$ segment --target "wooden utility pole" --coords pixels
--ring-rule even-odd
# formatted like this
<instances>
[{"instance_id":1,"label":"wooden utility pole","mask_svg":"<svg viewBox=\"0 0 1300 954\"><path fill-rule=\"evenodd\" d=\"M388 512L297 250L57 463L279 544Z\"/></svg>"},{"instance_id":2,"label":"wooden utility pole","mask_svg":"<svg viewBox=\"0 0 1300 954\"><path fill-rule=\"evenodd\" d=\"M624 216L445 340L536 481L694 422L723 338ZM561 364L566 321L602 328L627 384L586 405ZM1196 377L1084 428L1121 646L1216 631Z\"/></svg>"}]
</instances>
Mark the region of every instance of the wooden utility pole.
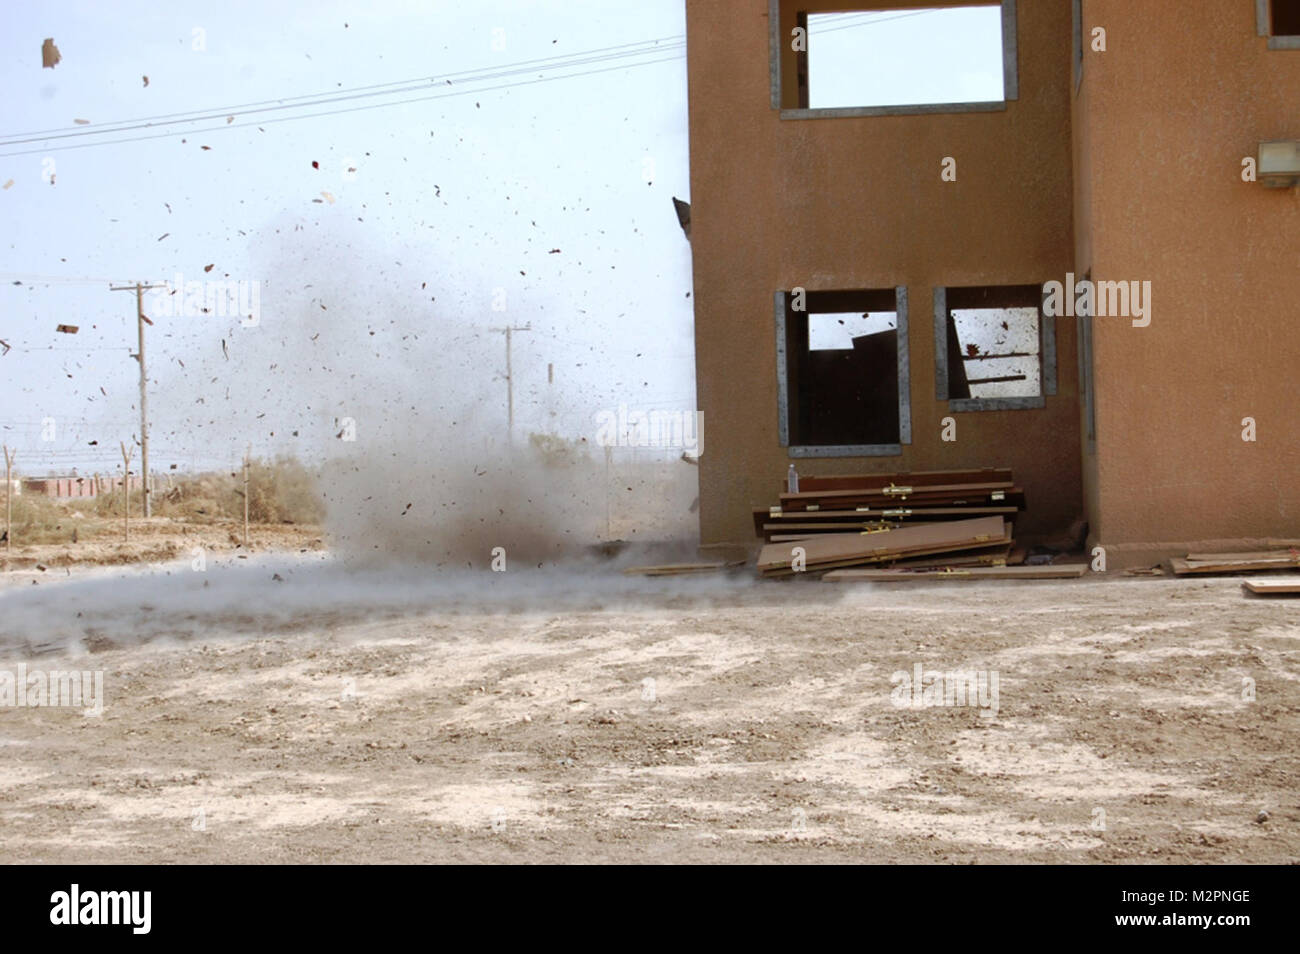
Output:
<instances>
[{"instance_id":1,"label":"wooden utility pole","mask_svg":"<svg viewBox=\"0 0 1300 954\"><path fill-rule=\"evenodd\" d=\"M243 469L243 490L244 506L243 529L243 547L248 550L249 524L249 486L251 445L249 445L244 458Z\"/></svg>"},{"instance_id":2,"label":"wooden utility pole","mask_svg":"<svg viewBox=\"0 0 1300 954\"><path fill-rule=\"evenodd\" d=\"M149 480L147 389L145 350L145 324L153 325L153 322L143 314L142 291L158 288L167 288L166 284L145 285L137 281L134 285L124 286L110 286L110 290L119 291L135 291L137 304L138 359L140 374L140 395L141 429L140 441L142 450L142 486L143 514L146 518L151 516L151 502Z\"/></svg>"},{"instance_id":3,"label":"wooden utility pole","mask_svg":"<svg viewBox=\"0 0 1300 954\"><path fill-rule=\"evenodd\" d=\"M505 333L506 370L505 378L507 385L508 442L513 444L513 390L512 367L512 333L518 331L531 331L531 322L523 326L510 326L490 328L488 330L494 333Z\"/></svg>"},{"instance_id":4,"label":"wooden utility pole","mask_svg":"<svg viewBox=\"0 0 1300 954\"><path fill-rule=\"evenodd\" d=\"M124 541L129 543L129 465L134 448L129 449L123 441L120 445L124 463Z\"/></svg>"},{"instance_id":5,"label":"wooden utility pole","mask_svg":"<svg viewBox=\"0 0 1300 954\"><path fill-rule=\"evenodd\" d=\"M6 444L3 448L5 458L6 476L6 524L5 531L6 551L10 551L12 547L12 494L13 490L12 479L12 466L15 455L11 453Z\"/></svg>"}]
</instances>

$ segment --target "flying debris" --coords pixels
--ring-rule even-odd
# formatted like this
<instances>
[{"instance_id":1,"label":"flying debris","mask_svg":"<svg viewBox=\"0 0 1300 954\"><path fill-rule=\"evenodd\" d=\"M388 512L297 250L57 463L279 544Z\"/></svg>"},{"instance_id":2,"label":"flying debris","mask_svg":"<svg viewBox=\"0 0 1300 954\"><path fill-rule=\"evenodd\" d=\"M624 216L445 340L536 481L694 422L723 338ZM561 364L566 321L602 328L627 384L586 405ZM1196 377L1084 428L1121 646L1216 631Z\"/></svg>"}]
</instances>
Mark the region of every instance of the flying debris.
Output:
<instances>
[{"instance_id":1,"label":"flying debris","mask_svg":"<svg viewBox=\"0 0 1300 954\"><path fill-rule=\"evenodd\" d=\"M60 62L62 58L60 53L52 38L47 38L43 41L42 48L42 68L53 68Z\"/></svg>"},{"instance_id":2,"label":"flying debris","mask_svg":"<svg viewBox=\"0 0 1300 954\"><path fill-rule=\"evenodd\" d=\"M64 324L60 324L56 326L56 331L60 333L71 334L76 334L79 330L79 326Z\"/></svg>"}]
</instances>

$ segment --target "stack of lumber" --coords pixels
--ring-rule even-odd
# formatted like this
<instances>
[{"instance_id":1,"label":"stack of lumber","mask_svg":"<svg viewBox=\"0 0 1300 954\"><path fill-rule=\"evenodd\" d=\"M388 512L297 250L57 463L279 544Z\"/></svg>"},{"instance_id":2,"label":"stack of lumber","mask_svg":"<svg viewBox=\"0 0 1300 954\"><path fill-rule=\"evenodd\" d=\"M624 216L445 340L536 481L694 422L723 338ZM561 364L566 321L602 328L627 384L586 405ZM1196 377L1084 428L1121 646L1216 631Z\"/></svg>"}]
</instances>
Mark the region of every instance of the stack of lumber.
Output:
<instances>
[{"instance_id":1,"label":"stack of lumber","mask_svg":"<svg viewBox=\"0 0 1300 954\"><path fill-rule=\"evenodd\" d=\"M765 542L757 562L760 575L776 577L860 567L921 575L930 570L953 571L1004 567L1024 561L1024 552L1014 550L1013 524L1024 504L1024 493L1007 469L912 472L873 475L799 476L798 492L780 492L777 505L753 510L754 530Z\"/></svg>"},{"instance_id":2,"label":"stack of lumber","mask_svg":"<svg viewBox=\"0 0 1300 954\"><path fill-rule=\"evenodd\" d=\"M759 572L765 576L781 576L859 566L913 570L1001 567L1023 561L1023 551L1013 551L1012 531L1016 517L1024 505L1024 494L1007 468L820 477L800 476L798 493L781 492L775 506L753 510L755 532L766 542L758 559ZM794 569L796 555L803 569Z\"/></svg>"},{"instance_id":3,"label":"stack of lumber","mask_svg":"<svg viewBox=\"0 0 1300 954\"><path fill-rule=\"evenodd\" d=\"M1293 548L1284 549L1252 552L1226 553L1189 553L1186 558L1172 558L1169 563L1175 575L1224 574L1270 570L1300 570L1300 550Z\"/></svg>"}]
</instances>

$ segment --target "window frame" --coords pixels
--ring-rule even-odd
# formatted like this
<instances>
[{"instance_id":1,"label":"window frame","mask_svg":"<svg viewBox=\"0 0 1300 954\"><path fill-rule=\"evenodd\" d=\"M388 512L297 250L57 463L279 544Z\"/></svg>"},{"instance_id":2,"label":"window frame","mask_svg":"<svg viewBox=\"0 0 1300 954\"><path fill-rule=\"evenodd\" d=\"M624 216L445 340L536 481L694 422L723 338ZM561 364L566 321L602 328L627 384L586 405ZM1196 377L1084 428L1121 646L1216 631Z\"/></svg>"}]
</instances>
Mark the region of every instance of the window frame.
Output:
<instances>
[{"instance_id":1,"label":"window frame","mask_svg":"<svg viewBox=\"0 0 1300 954\"><path fill-rule=\"evenodd\" d=\"M816 458L901 456L905 445L911 445L910 368L908 321L908 297L907 286L894 286L897 345L899 442L890 444L826 445L790 445L787 313L790 290L781 290L774 292L774 308L778 394L777 405L779 442L792 458Z\"/></svg>"},{"instance_id":2,"label":"window frame","mask_svg":"<svg viewBox=\"0 0 1300 954\"><path fill-rule=\"evenodd\" d=\"M1290 35L1276 36L1272 34L1271 0L1256 0L1257 32L1259 36L1267 38L1267 49L1272 50L1300 50L1300 35Z\"/></svg>"},{"instance_id":3,"label":"window frame","mask_svg":"<svg viewBox=\"0 0 1300 954\"><path fill-rule=\"evenodd\" d=\"M1005 285L959 286L936 286L933 290L935 353L935 392L937 401L946 403L950 412L966 412L1039 409L1046 407L1046 398L1057 394L1057 353L1054 316L1046 315L1040 298L1039 305L1039 338L1040 394L1036 396L981 398L950 398L948 392L949 363L947 326L948 318L947 292L949 288L964 287L983 288L1016 287L1009 283Z\"/></svg>"},{"instance_id":4,"label":"window frame","mask_svg":"<svg viewBox=\"0 0 1300 954\"><path fill-rule=\"evenodd\" d=\"M1072 0L1072 31L1073 53L1072 51L1074 90L1077 95L1081 85L1084 69L1085 46L1084 39L1082 0Z\"/></svg>"},{"instance_id":5,"label":"window frame","mask_svg":"<svg viewBox=\"0 0 1300 954\"><path fill-rule=\"evenodd\" d=\"M769 57L771 105L782 120L883 116L1005 111L1009 103L1018 101L1017 0L972 0L966 5L973 6L1001 4L1004 96L1001 101L851 107L815 108L788 107L783 104L781 65L782 44L789 39L782 36L781 23L782 0L769 0ZM869 0L859 0L866 5L861 12L874 12Z\"/></svg>"}]
</instances>

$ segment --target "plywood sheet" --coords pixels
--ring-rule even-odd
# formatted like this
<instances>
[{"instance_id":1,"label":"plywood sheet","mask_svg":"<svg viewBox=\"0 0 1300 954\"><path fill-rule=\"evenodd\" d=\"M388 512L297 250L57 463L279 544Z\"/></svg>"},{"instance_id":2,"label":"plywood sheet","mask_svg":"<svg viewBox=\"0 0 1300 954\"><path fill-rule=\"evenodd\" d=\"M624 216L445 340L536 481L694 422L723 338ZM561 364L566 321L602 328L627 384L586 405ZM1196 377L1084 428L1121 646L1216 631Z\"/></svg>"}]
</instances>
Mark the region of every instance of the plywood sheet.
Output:
<instances>
[{"instance_id":1,"label":"plywood sheet","mask_svg":"<svg viewBox=\"0 0 1300 954\"><path fill-rule=\"evenodd\" d=\"M810 569L823 565L851 560L862 562L925 552L966 549L977 544L1007 540L1009 528L1000 517L991 516L957 521L919 524L873 533L824 534L800 544L804 548L806 566ZM768 544L762 548L758 560L758 569L789 569L792 559L791 544Z\"/></svg>"},{"instance_id":2,"label":"plywood sheet","mask_svg":"<svg viewBox=\"0 0 1300 954\"><path fill-rule=\"evenodd\" d=\"M1089 569L1088 564L1068 564L1066 565L983 567L960 568L949 570L865 569L841 569L825 574L824 580L835 582L903 582L922 579L967 580L1015 579L1026 580L1065 579L1079 578L1087 574Z\"/></svg>"},{"instance_id":3,"label":"plywood sheet","mask_svg":"<svg viewBox=\"0 0 1300 954\"><path fill-rule=\"evenodd\" d=\"M1243 588L1252 593L1263 595L1289 595L1300 596L1300 576L1282 578L1276 578L1265 580L1246 580L1242 582Z\"/></svg>"}]
</instances>

